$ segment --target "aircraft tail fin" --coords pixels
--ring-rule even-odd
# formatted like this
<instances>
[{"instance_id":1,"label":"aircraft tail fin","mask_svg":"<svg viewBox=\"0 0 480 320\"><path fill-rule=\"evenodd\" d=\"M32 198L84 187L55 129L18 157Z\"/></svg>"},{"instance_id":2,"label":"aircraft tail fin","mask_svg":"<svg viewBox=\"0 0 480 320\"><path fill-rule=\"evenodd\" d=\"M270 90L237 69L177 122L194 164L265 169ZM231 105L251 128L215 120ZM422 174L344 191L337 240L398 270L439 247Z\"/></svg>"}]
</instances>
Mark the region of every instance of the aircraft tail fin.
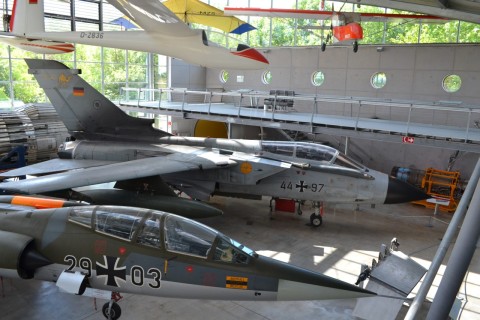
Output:
<instances>
[{"instance_id":1,"label":"aircraft tail fin","mask_svg":"<svg viewBox=\"0 0 480 320\"><path fill-rule=\"evenodd\" d=\"M31 33L45 32L44 15L44 0L15 0L14 2L11 19L10 20L10 32L17 36L27 36Z\"/></svg>"},{"instance_id":2,"label":"aircraft tail fin","mask_svg":"<svg viewBox=\"0 0 480 320\"><path fill-rule=\"evenodd\" d=\"M33 74L40 86L44 91L56 110L59 116L69 131L75 138L92 139L106 139L135 141L148 139L153 140L159 137L171 135L163 131L152 128L153 120L136 118L127 115L113 103L80 77L81 70L75 69L70 69L62 63L53 60L25 59L29 69L29 73Z\"/></svg>"}]
</instances>

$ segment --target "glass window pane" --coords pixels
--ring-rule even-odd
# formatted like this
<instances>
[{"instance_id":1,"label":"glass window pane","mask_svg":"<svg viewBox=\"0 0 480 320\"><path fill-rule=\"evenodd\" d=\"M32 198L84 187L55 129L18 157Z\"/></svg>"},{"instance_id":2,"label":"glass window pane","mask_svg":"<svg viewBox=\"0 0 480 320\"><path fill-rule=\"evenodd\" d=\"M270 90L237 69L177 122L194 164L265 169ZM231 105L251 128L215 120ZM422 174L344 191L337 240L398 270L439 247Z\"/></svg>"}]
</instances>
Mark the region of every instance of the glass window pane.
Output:
<instances>
[{"instance_id":1,"label":"glass window pane","mask_svg":"<svg viewBox=\"0 0 480 320\"><path fill-rule=\"evenodd\" d=\"M126 68L125 64L104 64L104 78L106 82L110 82L113 83L117 82L121 82L125 83L126 81Z\"/></svg>"},{"instance_id":2,"label":"glass window pane","mask_svg":"<svg viewBox=\"0 0 480 320\"><path fill-rule=\"evenodd\" d=\"M14 99L16 101L22 101L23 103L27 103L42 102L46 101L46 97L45 97L43 89L39 87L37 82L31 82L19 81L13 83Z\"/></svg>"},{"instance_id":3,"label":"glass window pane","mask_svg":"<svg viewBox=\"0 0 480 320\"><path fill-rule=\"evenodd\" d=\"M77 43L76 48L76 55L77 61L94 62L100 62L101 60L101 48L97 46L79 45Z\"/></svg>"},{"instance_id":4,"label":"glass window pane","mask_svg":"<svg viewBox=\"0 0 480 320\"><path fill-rule=\"evenodd\" d=\"M140 64L145 65L147 61L147 53L143 52L133 51L128 51L128 63L131 64Z\"/></svg>"},{"instance_id":5,"label":"glass window pane","mask_svg":"<svg viewBox=\"0 0 480 320\"><path fill-rule=\"evenodd\" d=\"M90 207L88 208L82 207L78 207L80 208L73 208L69 216L69 220L87 227L91 227L92 214L92 210L94 210Z\"/></svg>"},{"instance_id":6,"label":"glass window pane","mask_svg":"<svg viewBox=\"0 0 480 320\"><path fill-rule=\"evenodd\" d=\"M158 216L155 216L145 221L145 225L139 233L137 237L137 243L144 245L155 247L160 247L160 222Z\"/></svg>"},{"instance_id":7,"label":"glass window pane","mask_svg":"<svg viewBox=\"0 0 480 320\"><path fill-rule=\"evenodd\" d=\"M480 29L478 24L471 23L462 21L460 23L459 42L464 43L478 43L479 41L479 35Z\"/></svg>"},{"instance_id":8,"label":"glass window pane","mask_svg":"<svg viewBox=\"0 0 480 320\"><path fill-rule=\"evenodd\" d=\"M95 23L88 23L80 22L76 21L75 24L76 31L96 31L100 30L100 28L99 24Z\"/></svg>"},{"instance_id":9,"label":"glass window pane","mask_svg":"<svg viewBox=\"0 0 480 320\"><path fill-rule=\"evenodd\" d=\"M228 81L229 77L229 72L225 70L222 70L220 73L219 78L221 83L226 83Z\"/></svg>"},{"instance_id":10,"label":"glass window pane","mask_svg":"<svg viewBox=\"0 0 480 320\"><path fill-rule=\"evenodd\" d=\"M3 81L1 81L0 84L0 101L2 102L0 105L3 107L10 107L10 103L9 105L10 99L10 86L9 82Z\"/></svg>"},{"instance_id":11,"label":"glass window pane","mask_svg":"<svg viewBox=\"0 0 480 320\"><path fill-rule=\"evenodd\" d=\"M75 6L75 16L81 18L85 18L99 20L99 4L98 2L82 1L76 1L74 2Z\"/></svg>"},{"instance_id":12,"label":"glass window pane","mask_svg":"<svg viewBox=\"0 0 480 320\"><path fill-rule=\"evenodd\" d=\"M239 250L233 246L231 242L226 239L221 239L218 243L215 249L215 252L213 257L214 261L219 261L229 263L243 264L247 264L249 259L246 253Z\"/></svg>"},{"instance_id":13,"label":"glass window pane","mask_svg":"<svg viewBox=\"0 0 480 320\"><path fill-rule=\"evenodd\" d=\"M131 209L119 208L99 207L95 213L95 229L100 232L109 234L111 235L129 240L132 236L142 218L141 214L143 210L139 210L135 212Z\"/></svg>"},{"instance_id":14,"label":"glass window pane","mask_svg":"<svg viewBox=\"0 0 480 320\"><path fill-rule=\"evenodd\" d=\"M104 95L109 99L114 101L117 100L123 99L126 97L125 96L122 91L122 87L126 87L126 82L121 82L123 83L105 83L104 86Z\"/></svg>"},{"instance_id":15,"label":"glass window pane","mask_svg":"<svg viewBox=\"0 0 480 320\"><path fill-rule=\"evenodd\" d=\"M147 81L147 69L146 65L131 65L131 63L128 67L128 81L129 83L136 82L146 83Z\"/></svg>"},{"instance_id":16,"label":"glass window pane","mask_svg":"<svg viewBox=\"0 0 480 320\"><path fill-rule=\"evenodd\" d=\"M272 75L270 71L267 71L263 72L261 80L262 80L262 83L267 84L271 84L272 79Z\"/></svg>"},{"instance_id":17,"label":"glass window pane","mask_svg":"<svg viewBox=\"0 0 480 320\"><path fill-rule=\"evenodd\" d=\"M456 92L460 89L462 81L461 80L460 76L456 75L448 75L443 79L442 86L445 91L451 93Z\"/></svg>"},{"instance_id":18,"label":"glass window pane","mask_svg":"<svg viewBox=\"0 0 480 320\"><path fill-rule=\"evenodd\" d=\"M311 81L314 86L321 86L324 82L325 78L323 72L319 71L317 71L312 74L312 76Z\"/></svg>"},{"instance_id":19,"label":"glass window pane","mask_svg":"<svg viewBox=\"0 0 480 320\"><path fill-rule=\"evenodd\" d=\"M100 83L101 79L101 64L99 63L77 62L77 68L82 70L81 71L81 76L86 82L95 87L94 83Z\"/></svg>"},{"instance_id":20,"label":"glass window pane","mask_svg":"<svg viewBox=\"0 0 480 320\"><path fill-rule=\"evenodd\" d=\"M48 32L54 32L71 31L71 22L70 20L66 20L49 18L45 18L45 31Z\"/></svg>"},{"instance_id":21,"label":"glass window pane","mask_svg":"<svg viewBox=\"0 0 480 320\"><path fill-rule=\"evenodd\" d=\"M387 81L386 74L382 72L378 72L373 75L371 79L371 84L375 89L379 89L384 87Z\"/></svg>"},{"instance_id":22,"label":"glass window pane","mask_svg":"<svg viewBox=\"0 0 480 320\"><path fill-rule=\"evenodd\" d=\"M214 230L207 227L194 221L170 214L165 221L165 243L167 250L206 258L217 234Z\"/></svg>"}]
</instances>

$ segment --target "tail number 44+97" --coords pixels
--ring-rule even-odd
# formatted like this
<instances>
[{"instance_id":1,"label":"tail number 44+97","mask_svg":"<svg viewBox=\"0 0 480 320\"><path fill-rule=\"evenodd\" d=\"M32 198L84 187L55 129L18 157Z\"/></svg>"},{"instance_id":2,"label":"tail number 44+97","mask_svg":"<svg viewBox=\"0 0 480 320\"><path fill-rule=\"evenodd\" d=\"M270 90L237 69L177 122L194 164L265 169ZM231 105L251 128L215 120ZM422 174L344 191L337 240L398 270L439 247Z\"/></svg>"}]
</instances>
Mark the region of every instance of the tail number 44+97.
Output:
<instances>
[{"instance_id":1,"label":"tail number 44+97","mask_svg":"<svg viewBox=\"0 0 480 320\"><path fill-rule=\"evenodd\" d=\"M315 193L316 192L320 192L324 186L324 184L311 183L310 185L305 182L306 181L301 180L299 181L294 183L291 181L282 181L280 188L286 190L294 190L298 192L305 192L308 190Z\"/></svg>"}]
</instances>

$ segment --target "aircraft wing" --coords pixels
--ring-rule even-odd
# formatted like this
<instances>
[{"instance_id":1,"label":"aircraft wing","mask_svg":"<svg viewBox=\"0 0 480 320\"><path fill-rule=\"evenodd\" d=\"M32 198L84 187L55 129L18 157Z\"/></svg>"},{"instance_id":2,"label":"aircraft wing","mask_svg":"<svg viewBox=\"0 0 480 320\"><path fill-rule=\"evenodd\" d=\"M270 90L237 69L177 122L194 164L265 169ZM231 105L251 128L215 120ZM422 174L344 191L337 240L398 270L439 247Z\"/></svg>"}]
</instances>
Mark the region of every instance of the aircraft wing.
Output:
<instances>
[{"instance_id":1,"label":"aircraft wing","mask_svg":"<svg viewBox=\"0 0 480 320\"><path fill-rule=\"evenodd\" d=\"M176 35L190 35L195 34L196 31L191 29L163 4L158 0L109 0L109 3L133 21L147 32L151 31L154 32L159 32L160 30L172 28L175 32Z\"/></svg>"},{"instance_id":2,"label":"aircraft wing","mask_svg":"<svg viewBox=\"0 0 480 320\"><path fill-rule=\"evenodd\" d=\"M231 160L227 157L204 150L200 150L194 154L184 154L178 153L163 157L154 157L110 164L65 172L30 179L0 183L0 192L7 194L19 193L22 194L35 194L102 183L123 180L146 177L170 173L193 170L210 169L235 165L237 163Z\"/></svg>"},{"instance_id":3,"label":"aircraft wing","mask_svg":"<svg viewBox=\"0 0 480 320\"><path fill-rule=\"evenodd\" d=\"M333 15L341 13L346 14L353 14L350 12L340 12L320 10L287 9L281 8L264 8L242 7L225 7L224 9L225 15L254 16L262 17L283 18L313 19L320 20L326 20L331 19ZM421 20L422 23L441 23L448 22L448 19L432 15L416 14L375 13L370 13L356 12L354 13L360 17L360 21L365 22L401 22L409 20Z\"/></svg>"},{"instance_id":4,"label":"aircraft wing","mask_svg":"<svg viewBox=\"0 0 480 320\"><path fill-rule=\"evenodd\" d=\"M117 163L114 161L88 160L67 159L53 159L50 160L27 166L19 168L0 173L0 178L9 178L22 176L29 175L40 175L56 173L69 170L80 169L98 166L103 166L108 164Z\"/></svg>"},{"instance_id":5,"label":"aircraft wing","mask_svg":"<svg viewBox=\"0 0 480 320\"><path fill-rule=\"evenodd\" d=\"M167 7L178 17L183 21L187 23L196 23L208 26L214 27L228 33L241 34L256 29L249 24L233 16L225 16L223 11L200 0L167 0L162 3Z\"/></svg>"}]
</instances>

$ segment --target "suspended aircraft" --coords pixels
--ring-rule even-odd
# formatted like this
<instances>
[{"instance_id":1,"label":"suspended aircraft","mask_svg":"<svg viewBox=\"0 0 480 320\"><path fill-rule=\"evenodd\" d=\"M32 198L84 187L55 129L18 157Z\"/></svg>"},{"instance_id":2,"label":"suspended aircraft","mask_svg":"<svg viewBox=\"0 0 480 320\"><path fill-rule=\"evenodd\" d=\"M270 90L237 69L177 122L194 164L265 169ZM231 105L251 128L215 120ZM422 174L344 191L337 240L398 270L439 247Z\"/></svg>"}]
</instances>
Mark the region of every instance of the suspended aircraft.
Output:
<instances>
[{"instance_id":1,"label":"suspended aircraft","mask_svg":"<svg viewBox=\"0 0 480 320\"><path fill-rule=\"evenodd\" d=\"M245 22L233 16L225 16L223 11L217 8L199 0L169 0L161 2L180 19L187 24L195 23L214 27L228 33L237 34L242 34L256 29L256 28Z\"/></svg>"},{"instance_id":2,"label":"suspended aircraft","mask_svg":"<svg viewBox=\"0 0 480 320\"><path fill-rule=\"evenodd\" d=\"M321 21L330 20L330 31L321 46L323 52L326 48L327 43L344 43L353 44L353 51L357 53L358 47L358 41L363 40L363 29L360 22L383 22L388 21L393 22L415 20L424 23L442 23L449 20L438 16L419 14L374 13L354 12L344 12L332 10L313 10L295 9L273 8L235 7L224 7L225 15L270 17L275 18L286 18L309 19ZM313 30L317 26L309 26Z\"/></svg>"},{"instance_id":3,"label":"suspended aircraft","mask_svg":"<svg viewBox=\"0 0 480 320\"><path fill-rule=\"evenodd\" d=\"M56 109L60 117L75 140L66 143L58 149L59 158L2 173L0 177L6 178L27 175L43 175L37 178L0 183L0 191L5 194L36 194L114 181L157 177L196 199L206 199L215 194L238 197L257 198L264 196L312 201L315 212L310 217L312 225L319 226L322 222L320 208L321 202L338 203L399 203L428 198L425 193L404 182L395 179L383 173L369 169L331 147L315 143L178 137L152 127L153 120L130 117L81 78L77 69L70 69L60 62L49 60L26 59L29 69Z\"/></svg>"},{"instance_id":4,"label":"suspended aircraft","mask_svg":"<svg viewBox=\"0 0 480 320\"><path fill-rule=\"evenodd\" d=\"M110 300L102 308L104 316L109 319L118 319L122 313L118 302L121 293L127 293L165 297L193 299L262 301L344 299L374 296L374 293L321 274L258 255L255 251L213 229L189 219L165 212L132 207L112 206L74 206L70 207L38 210L12 207L0 211L0 276L5 277L50 281L67 293Z\"/></svg>"},{"instance_id":5,"label":"suspended aircraft","mask_svg":"<svg viewBox=\"0 0 480 320\"><path fill-rule=\"evenodd\" d=\"M47 54L72 52L74 48L73 43L132 50L156 53L180 59L190 63L213 68L261 69L268 65L268 60L258 51L243 44L239 44L235 49L231 50L209 41L204 30L192 29L179 19L158 0L131 0L127 1L113 0L109 2L144 30L118 31L89 31L45 32L43 0L15 0L12 15L9 19L10 32L3 35L0 40L8 44L30 51Z\"/></svg>"}]
</instances>

